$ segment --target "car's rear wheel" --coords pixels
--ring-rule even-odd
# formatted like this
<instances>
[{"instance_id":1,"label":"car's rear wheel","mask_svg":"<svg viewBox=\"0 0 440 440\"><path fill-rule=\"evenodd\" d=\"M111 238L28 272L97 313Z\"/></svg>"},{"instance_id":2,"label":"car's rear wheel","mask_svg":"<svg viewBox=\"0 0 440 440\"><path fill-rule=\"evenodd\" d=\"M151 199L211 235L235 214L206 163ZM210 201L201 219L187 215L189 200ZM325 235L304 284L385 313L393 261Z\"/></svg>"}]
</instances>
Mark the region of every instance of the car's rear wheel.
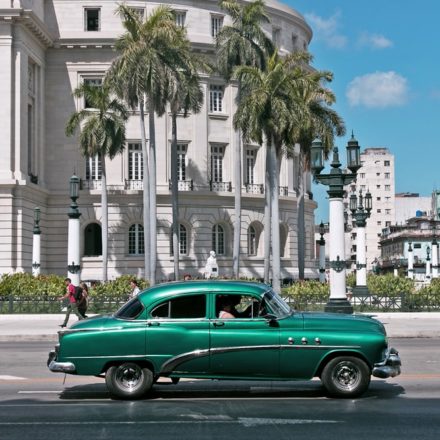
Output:
<instances>
[{"instance_id":1,"label":"car's rear wheel","mask_svg":"<svg viewBox=\"0 0 440 440\"><path fill-rule=\"evenodd\" d=\"M149 368L143 367L135 363L124 363L119 365L110 367L106 373L106 384L109 391L115 397L123 399L135 399L143 396L151 389L154 377L152 372Z\"/></svg>"},{"instance_id":2,"label":"car's rear wheel","mask_svg":"<svg viewBox=\"0 0 440 440\"><path fill-rule=\"evenodd\" d=\"M367 364L361 359L349 356L342 356L332 359L324 368L321 375L321 380L328 393L332 396L337 397L356 397L361 395L368 389L370 381L371 373Z\"/></svg>"}]
</instances>

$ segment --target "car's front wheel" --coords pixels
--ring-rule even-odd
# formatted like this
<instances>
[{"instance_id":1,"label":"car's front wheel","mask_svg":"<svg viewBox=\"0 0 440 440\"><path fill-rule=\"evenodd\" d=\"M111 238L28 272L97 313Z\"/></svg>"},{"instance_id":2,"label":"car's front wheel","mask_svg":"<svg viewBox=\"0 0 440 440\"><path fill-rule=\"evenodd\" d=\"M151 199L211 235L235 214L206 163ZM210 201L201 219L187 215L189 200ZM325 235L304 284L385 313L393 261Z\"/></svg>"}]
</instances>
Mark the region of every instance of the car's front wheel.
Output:
<instances>
[{"instance_id":1,"label":"car's front wheel","mask_svg":"<svg viewBox=\"0 0 440 440\"><path fill-rule=\"evenodd\" d=\"M356 397L361 395L369 388L371 374L368 365L361 359L349 356L343 356L332 359L324 368L321 375L321 380L328 393L332 396L337 397Z\"/></svg>"},{"instance_id":2,"label":"car's front wheel","mask_svg":"<svg viewBox=\"0 0 440 440\"><path fill-rule=\"evenodd\" d=\"M109 391L115 397L123 399L135 399L143 396L151 389L154 377L152 372L149 368L143 367L135 363L125 363L108 368L106 374L106 384Z\"/></svg>"}]
</instances>

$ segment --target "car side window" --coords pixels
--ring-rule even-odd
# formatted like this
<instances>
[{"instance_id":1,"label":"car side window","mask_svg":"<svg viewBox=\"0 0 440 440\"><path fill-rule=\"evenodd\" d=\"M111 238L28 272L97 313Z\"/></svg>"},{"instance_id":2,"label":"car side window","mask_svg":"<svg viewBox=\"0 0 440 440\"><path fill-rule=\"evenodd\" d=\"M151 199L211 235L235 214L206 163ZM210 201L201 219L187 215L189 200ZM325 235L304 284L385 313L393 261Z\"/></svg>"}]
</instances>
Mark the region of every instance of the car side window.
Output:
<instances>
[{"instance_id":1,"label":"car side window","mask_svg":"<svg viewBox=\"0 0 440 440\"><path fill-rule=\"evenodd\" d=\"M184 319L202 318L206 317L206 295L202 294L203 295L192 295L174 298L166 301L160 304L153 309L150 314L154 318Z\"/></svg>"},{"instance_id":2,"label":"car side window","mask_svg":"<svg viewBox=\"0 0 440 440\"><path fill-rule=\"evenodd\" d=\"M233 294L225 295L216 295L216 317L220 317L220 312L225 309L228 313L232 314L234 318L238 318L243 319L249 318L250 319L259 317L259 314L261 302L256 298L252 296L245 295Z\"/></svg>"}]
</instances>

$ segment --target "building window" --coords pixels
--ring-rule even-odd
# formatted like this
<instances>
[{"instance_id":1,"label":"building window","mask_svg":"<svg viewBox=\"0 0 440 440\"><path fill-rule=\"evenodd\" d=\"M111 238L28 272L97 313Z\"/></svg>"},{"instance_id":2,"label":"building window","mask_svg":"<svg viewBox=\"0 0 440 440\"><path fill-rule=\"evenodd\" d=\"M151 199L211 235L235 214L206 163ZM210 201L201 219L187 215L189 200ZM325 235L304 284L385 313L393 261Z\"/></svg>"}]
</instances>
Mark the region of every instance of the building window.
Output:
<instances>
[{"instance_id":1,"label":"building window","mask_svg":"<svg viewBox=\"0 0 440 440\"><path fill-rule=\"evenodd\" d=\"M96 223L91 223L86 226L84 233L84 256L102 256L102 233L101 226Z\"/></svg>"},{"instance_id":2,"label":"building window","mask_svg":"<svg viewBox=\"0 0 440 440\"><path fill-rule=\"evenodd\" d=\"M142 21L143 21L145 12L145 9L140 7L130 7L131 11L138 16L138 18Z\"/></svg>"},{"instance_id":3,"label":"building window","mask_svg":"<svg viewBox=\"0 0 440 440\"><path fill-rule=\"evenodd\" d=\"M128 143L128 176L129 180L143 180L143 156L142 147L141 143Z\"/></svg>"},{"instance_id":4,"label":"building window","mask_svg":"<svg viewBox=\"0 0 440 440\"><path fill-rule=\"evenodd\" d=\"M381 185L376 185L376 188L379 189L381 188Z\"/></svg>"},{"instance_id":5,"label":"building window","mask_svg":"<svg viewBox=\"0 0 440 440\"><path fill-rule=\"evenodd\" d=\"M98 8L86 8L85 11L85 31L99 31L100 29L100 9Z\"/></svg>"},{"instance_id":6,"label":"building window","mask_svg":"<svg viewBox=\"0 0 440 440\"><path fill-rule=\"evenodd\" d=\"M379 171L378 173L377 171L376 176L379 177L380 175Z\"/></svg>"},{"instance_id":7,"label":"building window","mask_svg":"<svg viewBox=\"0 0 440 440\"><path fill-rule=\"evenodd\" d=\"M181 224L179 224L179 255L184 255L182 256L188 255L188 237L187 230L185 226ZM171 247L170 251L170 255L174 255L173 246L173 232L172 227L170 233L171 238L170 243Z\"/></svg>"},{"instance_id":8,"label":"building window","mask_svg":"<svg viewBox=\"0 0 440 440\"><path fill-rule=\"evenodd\" d=\"M276 47L280 47L281 37L280 39L281 33L281 29L277 27L272 27L272 41L274 46Z\"/></svg>"},{"instance_id":9,"label":"building window","mask_svg":"<svg viewBox=\"0 0 440 440\"><path fill-rule=\"evenodd\" d=\"M223 166L224 146L212 145L211 148L211 182L223 182Z\"/></svg>"},{"instance_id":10,"label":"building window","mask_svg":"<svg viewBox=\"0 0 440 440\"><path fill-rule=\"evenodd\" d=\"M102 85L102 77L97 77L93 78L84 78L83 83L93 87L101 87ZM87 108L93 108L93 105L84 98L84 107Z\"/></svg>"},{"instance_id":11,"label":"building window","mask_svg":"<svg viewBox=\"0 0 440 440\"><path fill-rule=\"evenodd\" d=\"M387 227L391 226L391 221L386 221L385 224L386 228ZM381 234L378 234L379 238Z\"/></svg>"},{"instance_id":12,"label":"building window","mask_svg":"<svg viewBox=\"0 0 440 440\"><path fill-rule=\"evenodd\" d=\"M211 18L211 36L214 38L216 38L223 25L223 18L222 16L218 16L212 15Z\"/></svg>"},{"instance_id":13,"label":"building window","mask_svg":"<svg viewBox=\"0 0 440 440\"><path fill-rule=\"evenodd\" d=\"M377 213L381 213L381 209L377 209Z\"/></svg>"},{"instance_id":14,"label":"building window","mask_svg":"<svg viewBox=\"0 0 440 440\"><path fill-rule=\"evenodd\" d=\"M390 161L386 160L384 162L384 166L390 166Z\"/></svg>"},{"instance_id":15,"label":"building window","mask_svg":"<svg viewBox=\"0 0 440 440\"><path fill-rule=\"evenodd\" d=\"M389 215L391 214L391 209L385 209L385 213Z\"/></svg>"},{"instance_id":16,"label":"building window","mask_svg":"<svg viewBox=\"0 0 440 440\"><path fill-rule=\"evenodd\" d=\"M390 191L391 188L390 185L385 185L385 189L386 191Z\"/></svg>"},{"instance_id":17,"label":"building window","mask_svg":"<svg viewBox=\"0 0 440 440\"><path fill-rule=\"evenodd\" d=\"M366 185L360 185L360 189L362 190L366 190Z\"/></svg>"},{"instance_id":18,"label":"building window","mask_svg":"<svg viewBox=\"0 0 440 440\"><path fill-rule=\"evenodd\" d=\"M218 255L224 255L225 253L225 236L223 227L219 224L215 224L212 230L212 248L216 253Z\"/></svg>"},{"instance_id":19,"label":"building window","mask_svg":"<svg viewBox=\"0 0 440 440\"><path fill-rule=\"evenodd\" d=\"M177 144L177 162L178 180L181 181L185 181L186 179L186 165L187 149L188 145L186 144Z\"/></svg>"},{"instance_id":20,"label":"building window","mask_svg":"<svg viewBox=\"0 0 440 440\"><path fill-rule=\"evenodd\" d=\"M248 255L251 256L256 256L257 254L257 238L256 231L254 227L255 226L250 225L248 231Z\"/></svg>"},{"instance_id":21,"label":"building window","mask_svg":"<svg viewBox=\"0 0 440 440\"><path fill-rule=\"evenodd\" d=\"M220 113L223 111L223 107L222 102L223 104L224 87L219 85L210 85L210 112L215 113Z\"/></svg>"},{"instance_id":22,"label":"building window","mask_svg":"<svg viewBox=\"0 0 440 440\"><path fill-rule=\"evenodd\" d=\"M177 26L183 27L185 26L186 12L184 11L174 11L175 17L175 22Z\"/></svg>"},{"instance_id":23,"label":"building window","mask_svg":"<svg viewBox=\"0 0 440 440\"><path fill-rule=\"evenodd\" d=\"M360 178L365 178L365 173L360 173Z\"/></svg>"},{"instance_id":24,"label":"building window","mask_svg":"<svg viewBox=\"0 0 440 440\"><path fill-rule=\"evenodd\" d=\"M384 175L385 179L390 179L390 173L385 173Z\"/></svg>"},{"instance_id":25,"label":"building window","mask_svg":"<svg viewBox=\"0 0 440 440\"><path fill-rule=\"evenodd\" d=\"M144 227L140 224L135 224L130 226L129 230L128 241L128 255L144 255Z\"/></svg>"},{"instance_id":26,"label":"building window","mask_svg":"<svg viewBox=\"0 0 440 440\"><path fill-rule=\"evenodd\" d=\"M255 157L256 153L255 149L247 149L246 152L246 160L245 179L245 183L248 184L254 184L254 177Z\"/></svg>"},{"instance_id":27,"label":"building window","mask_svg":"<svg viewBox=\"0 0 440 440\"><path fill-rule=\"evenodd\" d=\"M377 202L378 201L381 201L381 197L376 197Z\"/></svg>"},{"instance_id":28,"label":"building window","mask_svg":"<svg viewBox=\"0 0 440 440\"><path fill-rule=\"evenodd\" d=\"M95 156L86 158L86 180L101 180L102 178L102 171L101 158L100 154Z\"/></svg>"},{"instance_id":29,"label":"building window","mask_svg":"<svg viewBox=\"0 0 440 440\"><path fill-rule=\"evenodd\" d=\"M377 221L377 225L380 226L381 225L381 221Z\"/></svg>"}]
</instances>

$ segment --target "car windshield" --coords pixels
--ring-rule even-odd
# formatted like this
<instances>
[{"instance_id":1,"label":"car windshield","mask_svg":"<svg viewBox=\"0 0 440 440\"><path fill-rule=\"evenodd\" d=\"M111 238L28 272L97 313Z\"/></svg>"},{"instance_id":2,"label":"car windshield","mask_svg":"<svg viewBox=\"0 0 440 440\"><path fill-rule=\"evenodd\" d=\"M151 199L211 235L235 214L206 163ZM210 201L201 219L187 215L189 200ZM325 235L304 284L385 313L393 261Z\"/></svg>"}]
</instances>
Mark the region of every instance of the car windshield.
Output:
<instances>
[{"instance_id":1,"label":"car windshield","mask_svg":"<svg viewBox=\"0 0 440 440\"><path fill-rule=\"evenodd\" d=\"M140 315L143 310L143 305L139 300L137 297L135 297L123 305L114 315L116 318L125 319L135 319Z\"/></svg>"},{"instance_id":2,"label":"car windshield","mask_svg":"<svg viewBox=\"0 0 440 440\"><path fill-rule=\"evenodd\" d=\"M270 311L279 318L283 318L292 314L292 311L288 304L277 294L273 290L269 290L263 294L263 298L265 303Z\"/></svg>"}]
</instances>

